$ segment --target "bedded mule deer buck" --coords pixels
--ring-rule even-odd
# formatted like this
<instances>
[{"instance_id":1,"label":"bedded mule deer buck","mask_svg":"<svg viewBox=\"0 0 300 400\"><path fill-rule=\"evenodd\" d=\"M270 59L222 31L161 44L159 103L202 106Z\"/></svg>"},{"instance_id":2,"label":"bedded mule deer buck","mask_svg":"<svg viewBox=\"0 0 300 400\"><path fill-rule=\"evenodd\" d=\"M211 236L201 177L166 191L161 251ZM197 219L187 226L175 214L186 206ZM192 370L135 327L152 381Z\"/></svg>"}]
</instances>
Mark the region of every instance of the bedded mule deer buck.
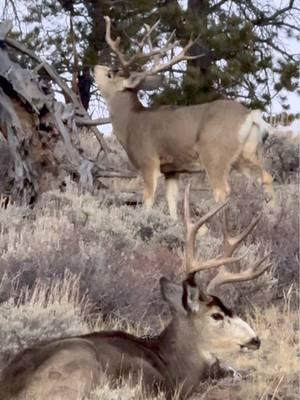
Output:
<instances>
[{"instance_id":1,"label":"bedded mule deer buck","mask_svg":"<svg viewBox=\"0 0 300 400\"><path fill-rule=\"evenodd\" d=\"M151 36L158 23L150 27L146 25L146 32L141 41L136 44L137 52L127 59L120 49L120 38L112 39L110 18L106 16L106 42L118 58L121 68L117 70L99 64L94 68L95 81L107 104L111 117L114 133L133 164L142 175L144 182L144 203L147 209L151 208L154 200L158 176L162 173L166 179L166 195L170 213L173 218L177 218L178 174L198 172L204 167L208 175L217 202L222 201L231 193L228 181L230 169L235 168L248 176L253 173L263 185L268 196L272 198L272 177L263 169L262 156L262 146L268 126L263 120L258 110L251 111L234 100L219 100L199 105L172 107L145 108L138 99L138 90L152 90L160 86L163 80L160 74L181 61L195 58L186 54L193 44L192 40L178 53L165 63L166 56L179 46L179 42L173 40L174 31L162 48L153 48ZM133 70L136 62L148 63L148 68L141 71ZM146 45L149 52L143 51Z\"/></svg>"},{"instance_id":2,"label":"bedded mule deer buck","mask_svg":"<svg viewBox=\"0 0 300 400\"><path fill-rule=\"evenodd\" d=\"M193 223L190 216L188 187L185 194L185 206L186 238L184 263L187 273L186 279L180 285L161 277L160 285L163 298L169 305L172 316L171 321L158 337L142 338L120 331L102 331L74 337L66 337L35 345L16 356L1 373L0 384L1 400L24 399L72 400L79 399L90 391L94 385L101 383L101 376L106 375L114 382L120 382L120 377L134 381L140 379L145 393L152 394L160 390L165 391L167 399L171 399L174 393L179 387L181 399L186 399L193 392L200 381L208 377L213 370L222 375L232 370L221 363L217 357L223 357L226 352L236 352L248 350L257 350L260 346L260 340L252 328L232 311L226 307L220 299L212 294L216 287L231 282L250 280L262 274L271 265L264 263L266 256L249 268L238 273L232 273L225 268L230 264L238 262L242 257L233 255L234 251L254 228L258 222L258 217L241 233L234 237L228 235L227 225L224 223L224 254L210 260L202 261L195 259L195 237L201 226L223 208L227 204L222 204L202 217L198 222ZM218 273L210 283L206 292L199 288L198 272L213 268L218 268Z\"/></svg>"}]
</instances>

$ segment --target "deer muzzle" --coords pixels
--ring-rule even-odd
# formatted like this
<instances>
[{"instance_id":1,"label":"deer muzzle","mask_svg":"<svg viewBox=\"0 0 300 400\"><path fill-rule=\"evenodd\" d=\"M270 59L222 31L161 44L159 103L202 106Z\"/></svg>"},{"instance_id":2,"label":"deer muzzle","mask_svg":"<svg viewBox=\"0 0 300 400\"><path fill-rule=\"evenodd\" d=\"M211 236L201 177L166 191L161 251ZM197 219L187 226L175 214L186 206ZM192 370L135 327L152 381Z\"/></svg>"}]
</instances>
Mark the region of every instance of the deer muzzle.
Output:
<instances>
[{"instance_id":1,"label":"deer muzzle","mask_svg":"<svg viewBox=\"0 0 300 400\"><path fill-rule=\"evenodd\" d=\"M244 350L258 350L260 347L261 342L258 336L254 338L253 337L250 341L243 345L241 345L241 349Z\"/></svg>"}]
</instances>

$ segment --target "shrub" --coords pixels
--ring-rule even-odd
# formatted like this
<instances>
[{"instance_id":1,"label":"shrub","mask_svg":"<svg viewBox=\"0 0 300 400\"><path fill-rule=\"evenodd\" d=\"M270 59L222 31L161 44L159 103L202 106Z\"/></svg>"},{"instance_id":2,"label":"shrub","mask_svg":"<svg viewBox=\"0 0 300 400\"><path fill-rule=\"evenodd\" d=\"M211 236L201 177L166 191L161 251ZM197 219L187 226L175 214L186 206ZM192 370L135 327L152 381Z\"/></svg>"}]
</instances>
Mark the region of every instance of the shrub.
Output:
<instances>
[{"instance_id":1,"label":"shrub","mask_svg":"<svg viewBox=\"0 0 300 400\"><path fill-rule=\"evenodd\" d=\"M158 310L162 309L162 301L160 297L158 281L161 274L173 279L181 279L184 274L182 267L182 256L184 240L184 231L182 221L174 222L157 207L146 214L142 209L125 206L107 205L104 199L86 193L80 195L75 187L68 187L65 193L49 192L44 194L34 210L9 206L6 210L0 209L1 230L0 235L0 277L6 272L9 277L7 284L0 289L0 301L6 300L14 276L18 276L21 284L31 288L37 279L49 282L53 279L60 279L66 269L77 275L82 275L80 287L81 293L87 292L96 312L100 309L106 316L110 314L129 318L135 321L147 319L154 322ZM233 176L234 182L229 211L230 228L235 232L246 226L258 212L263 211L263 216L254 233L246 241L247 246L252 245L256 255L262 254L266 248L272 250L272 259L276 282L267 273L257 281L242 285L227 285L222 292L231 305L239 303L241 308L247 303L263 304L279 297L282 290L298 277L298 196L296 184L282 185L276 188L277 209L271 209L264 205L262 190L237 176ZM214 217L209 225L209 231L204 235L197 235L197 257L204 259L216 256L221 249L221 226L219 218ZM213 206L210 196L199 198L198 194L192 192L192 208L196 214L201 215ZM204 284L213 274L213 270L201 275ZM246 266L253 258L253 254L245 262ZM132 309L132 304L137 304L137 309Z\"/></svg>"},{"instance_id":2,"label":"shrub","mask_svg":"<svg viewBox=\"0 0 300 400\"><path fill-rule=\"evenodd\" d=\"M279 136L274 134L269 136L265 144L265 150L266 164L267 168L272 175L275 181L281 184L284 183L298 183L299 167L299 143L288 138L284 136Z\"/></svg>"},{"instance_id":3,"label":"shrub","mask_svg":"<svg viewBox=\"0 0 300 400\"><path fill-rule=\"evenodd\" d=\"M0 304L0 331L1 353L2 358L6 359L17 352L37 342L67 335L71 335L80 334L88 332L88 327L83 318L83 314L87 312L88 304L84 298L80 300L79 293L79 278L66 272L62 281L53 281L48 284L44 281L37 281L32 290L23 288L18 293L18 301L13 297L9 297L8 300ZM16 291L18 282L16 280L15 287ZM3 278L2 283L6 283Z\"/></svg>"},{"instance_id":4,"label":"shrub","mask_svg":"<svg viewBox=\"0 0 300 400\"><path fill-rule=\"evenodd\" d=\"M94 390L88 398L83 400L146 400L165 400L165 396L163 394L159 394L156 396L147 396L143 391L141 384L131 384L130 382L121 380L117 386L110 383L108 378L102 378L103 382Z\"/></svg>"}]
</instances>

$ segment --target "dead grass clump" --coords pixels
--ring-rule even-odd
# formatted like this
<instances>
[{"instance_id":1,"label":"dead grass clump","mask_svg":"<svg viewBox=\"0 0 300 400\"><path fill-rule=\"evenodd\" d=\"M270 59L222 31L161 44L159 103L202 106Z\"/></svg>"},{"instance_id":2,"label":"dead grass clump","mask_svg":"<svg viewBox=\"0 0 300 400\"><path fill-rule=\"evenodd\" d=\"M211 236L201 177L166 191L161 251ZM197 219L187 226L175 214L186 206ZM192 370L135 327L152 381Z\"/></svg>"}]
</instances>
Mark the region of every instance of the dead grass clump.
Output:
<instances>
[{"instance_id":1,"label":"dead grass clump","mask_svg":"<svg viewBox=\"0 0 300 400\"><path fill-rule=\"evenodd\" d=\"M159 393L155 396L147 395L144 391L142 387L141 381L141 377L135 379L133 384L130 378L126 380L120 378L120 380L117 385L110 382L108 377L102 377L102 381L100 385L96 388L93 391L88 397L82 400L135 400L165 400L165 396L163 393ZM176 398L173 399L176 400Z\"/></svg>"},{"instance_id":2,"label":"dead grass clump","mask_svg":"<svg viewBox=\"0 0 300 400\"><path fill-rule=\"evenodd\" d=\"M178 244L182 244L183 236L182 228L155 208L146 218L141 210L136 210L129 207L102 207L98 199L89 194L80 195L70 187L65 193L51 192L45 194L35 209L25 217L21 213L16 213L13 206L9 206L5 212L5 225L0 233L0 277L6 273L8 278L0 290L0 301L6 301L12 289L12 278L18 276L20 286L33 287L37 279L46 282L62 277L66 269L77 275L82 275L80 289L82 293L87 292L96 310L101 310L106 315L124 315L136 321L145 317L145 309L156 310L161 301L156 301L159 297L157 281L162 273L169 275L178 273L179 259L176 253ZM133 312L131 304L138 304L138 309ZM20 295L15 291L16 299ZM169 248L176 249L173 253ZM11 226L9 220L14 221Z\"/></svg>"},{"instance_id":3,"label":"dead grass clump","mask_svg":"<svg viewBox=\"0 0 300 400\"><path fill-rule=\"evenodd\" d=\"M284 295L284 305L280 311L277 307L271 306L262 314L258 309L250 322L255 328L262 340L262 348L258 356L246 357L239 357L237 360L241 368L246 368L251 371L249 377L241 386L240 391L241 398L266 400L269 399L296 399L299 395L299 357L300 353L299 340L299 317L298 312L291 307L292 302L299 302L299 291L292 286Z\"/></svg>"},{"instance_id":4,"label":"dead grass clump","mask_svg":"<svg viewBox=\"0 0 300 400\"><path fill-rule=\"evenodd\" d=\"M45 193L40 203L40 212L36 213L38 219L51 209L51 214L60 218L60 216L67 217L70 223L77 225L82 225L82 228L93 232L101 239L108 241L121 240L128 246L132 248L144 242L154 244L158 243L172 247L176 247L176 244L182 243L183 231L183 227L181 223L176 223L158 207L153 208L147 214L142 207L117 206L106 200L106 193L98 198L87 193L79 195L76 189L69 187L65 193L53 192Z\"/></svg>"},{"instance_id":5,"label":"dead grass clump","mask_svg":"<svg viewBox=\"0 0 300 400\"><path fill-rule=\"evenodd\" d=\"M29 214L29 209L25 206L18 206L9 203L8 208L0 207L0 234L5 234L11 229L19 229L24 222L24 217Z\"/></svg>"},{"instance_id":6,"label":"dead grass clump","mask_svg":"<svg viewBox=\"0 0 300 400\"><path fill-rule=\"evenodd\" d=\"M37 342L67 335L82 334L88 332L88 325L84 322L83 315L87 313L88 305L87 300L79 296L79 278L71 274L66 272L62 280L49 282L49 284L45 281L37 281L32 289L21 289L18 293L18 301L13 294L7 301L0 303L0 328L1 358L5 360L14 354ZM16 292L18 289L18 280L16 280L14 286ZM5 285L5 276L1 281Z\"/></svg>"}]
</instances>

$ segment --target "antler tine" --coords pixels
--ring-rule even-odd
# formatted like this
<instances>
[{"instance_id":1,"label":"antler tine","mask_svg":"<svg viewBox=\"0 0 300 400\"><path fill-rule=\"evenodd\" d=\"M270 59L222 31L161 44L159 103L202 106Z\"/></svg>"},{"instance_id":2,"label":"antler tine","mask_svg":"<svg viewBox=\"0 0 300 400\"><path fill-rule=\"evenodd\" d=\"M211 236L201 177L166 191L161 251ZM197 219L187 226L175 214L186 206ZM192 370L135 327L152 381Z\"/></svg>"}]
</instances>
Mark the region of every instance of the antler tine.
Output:
<instances>
[{"instance_id":1,"label":"antler tine","mask_svg":"<svg viewBox=\"0 0 300 400\"><path fill-rule=\"evenodd\" d=\"M237 282L248 281L256 278L263 274L267 269L271 267L272 263L268 263L259 268L264 262L272 254L270 252L260 259L252 266L243 271L236 273L228 271L225 269L220 270L218 274L211 280L207 288L207 292L210 293L214 291L216 287L219 287L225 284Z\"/></svg>"},{"instance_id":2,"label":"antler tine","mask_svg":"<svg viewBox=\"0 0 300 400\"><path fill-rule=\"evenodd\" d=\"M175 28L171 33L168 39L167 38L166 46L168 46L171 42L175 36L176 32Z\"/></svg>"},{"instance_id":3,"label":"antler tine","mask_svg":"<svg viewBox=\"0 0 300 400\"><path fill-rule=\"evenodd\" d=\"M128 59L125 58L119 47L120 41L120 37L117 37L114 41L111 36L111 18L107 16L104 17L106 24L106 33L105 37L107 43L111 49L117 56L124 70L128 72L130 66L138 60L144 59L145 60L153 58L154 60L154 64L151 69L139 73L141 78L141 79L167 70L172 66L184 60L189 60L201 57L202 55L190 56L186 54L195 42L198 39L192 40L192 36L189 41L176 56L172 57L170 61L166 63L161 62L162 58L170 51L181 45L178 40L173 41L175 35L175 31L173 31L167 40L163 48L158 48L154 49L152 45L151 36L153 32L157 27L160 21L161 20L156 21L152 26L145 25L146 32L141 41L136 44L139 50ZM150 51L146 53L142 51L146 42L148 42Z\"/></svg>"},{"instance_id":4,"label":"antler tine","mask_svg":"<svg viewBox=\"0 0 300 400\"><path fill-rule=\"evenodd\" d=\"M219 270L217 275L213 278L209 284L207 289L208 293L213 291L215 288L227 283L231 283L235 282L246 281L253 279L259 276L267 270L271 265L270 263L266 265L259 269L260 265L271 255L269 253L261 259L257 261L254 265L250 267L245 270L238 272L232 272L228 271L225 267L226 264L224 263ZM243 258L247 253L247 252L240 257L232 258L232 254L241 243L253 230L257 225L261 218L262 214L260 214L255 218L251 222L243 231L235 236L230 236L228 232L228 215L226 209L224 213L223 226L224 243L223 248L224 256L231 260L228 264L232 262L239 262L238 258Z\"/></svg>"},{"instance_id":5,"label":"antler tine","mask_svg":"<svg viewBox=\"0 0 300 400\"><path fill-rule=\"evenodd\" d=\"M184 217L186 230L185 253L185 267L186 271L189 275L197 272L202 269L206 269L218 266L229 262L227 259L215 259L204 262L195 261L195 243L196 235L200 228L210 219L228 204L228 199L223 203L212 210L208 212L201 218L197 222L193 223L191 219L190 210L189 193L190 195L190 181L185 189L184 202ZM232 263L232 258L230 258L230 262ZM240 256L239 259L244 256Z\"/></svg>"},{"instance_id":6,"label":"antler tine","mask_svg":"<svg viewBox=\"0 0 300 400\"><path fill-rule=\"evenodd\" d=\"M184 199L184 215L186 230L185 255L185 266L188 277L194 276L198 271L214 268L219 268L217 275L212 279L207 288L207 292L211 293L215 288L224 284L229 283L252 280L263 274L272 264L268 262L266 265L262 265L271 253L266 254L263 258L260 259L247 269L237 273L228 271L225 266L239 261L247 255L249 249L241 255L234 257L232 255L235 250L257 225L261 217L260 213L241 233L235 236L228 235L228 218L227 211L225 208L223 227L224 240L223 253L214 258L204 261L196 260L194 256L195 252L195 241L197 232L204 223L228 204L228 200L213 210L208 212L198 221L194 223L191 221L189 197L190 187L190 182L186 187Z\"/></svg>"},{"instance_id":7,"label":"antler tine","mask_svg":"<svg viewBox=\"0 0 300 400\"><path fill-rule=\"evenodd\" d=\"M147 25L149 24L144 24L145 30L146 28L146 32L145 34L139 43L139 48L142 50L146 42L147 40L148 42L149 46L151 42L151 48L152 50L151 35L152 33L157 27L160 22L160 19L159 19L151 26Z\"/></svg>"},{"instance_id":8,"label":"antler tine","mask_svg":"<svg viewBox=\"0 0 300 400\"><path fill-rule=\"evenodd\" d=\"M151 35L154 29L156 28L160 21L160 19L151 27L147 24L145 24L145 28L147 32L145 36L144 37L144 42L147 41L150 51L153 52L153 45L151 37ZM160 62L160 53L153 55L154 63L154 65L158 65Z\"/></svg>"},{"instance_id":9,"label":"antler tine","mask_svg":"<svg viewBox=\"0 0 300 400\"><path fill-rule=\"evenodd\" d=\"M151 75L166 71L167 70L174 65L182 61L196 59L204 56L204 54L193 56L186 55L186 52L190 49L197 39L195 40L190 39L186 46L182 48L182 50L174 57L167 63L163 64L164 63L158 64L152 70L148 71L146 71L146 75ZM170 44L169 42L164 48L159 50L161 51L157 54L161 54L161 57L167 53L169 51L175 48L179 45L179 44L178 40Z\"/></svg>"},{"instance_id":10,"label":"antler tine","mask_svg":"<svg viewBox=\"0 0 300 400\"><path fill-rule=\"evenodd\" d=\"M160 56L160 59L171 50L178 46L178 42L174 42L167 47L154 49L146 53L145 53L141 51L137 53L134 54L126 63L127 66L131 65L134 62L139 59L150 59L153 57ZM169 68L170 67L163 68L165 69L161 68L166 65L155 62L156 68L154 68L149 71L144 71L142 76L146 76L153 75L164 70ZM180 61L177 61L172 64L169 65L172 65L176 63Z\"/></svg>"},{"instance_id":11,"label":"antler tine","mask_svg":"<svg viewBox=\"0 0 300 400\"><path fill-rule=\"evenodd\" d=\"M107 43L111 49L118 57L122 65L122 66L125 70L127 69L129 65L123 54L120 50L119 47L120 41L120 37L117 37L117 39L113 40L111 36L111 20L109 16L104 16L104 19L106 23L106 33L105 38Z\"/></svg>"},{"instance_id":12,"label":"antler tine","mask_svg":"<svg viewBox=\"0 0 300 400\"><path fill-rule=\"evenodd\" d=\"M224 212L223 227L224 245L223 250L225 255L229 257L233 254L235 250L241 243L253 230L256 227L262 216L261 212L257 217L253 219L249 225L240 233L235 236L230 236L228 232L228 213L226 208Z\"/></svg>"}]
</instances>

